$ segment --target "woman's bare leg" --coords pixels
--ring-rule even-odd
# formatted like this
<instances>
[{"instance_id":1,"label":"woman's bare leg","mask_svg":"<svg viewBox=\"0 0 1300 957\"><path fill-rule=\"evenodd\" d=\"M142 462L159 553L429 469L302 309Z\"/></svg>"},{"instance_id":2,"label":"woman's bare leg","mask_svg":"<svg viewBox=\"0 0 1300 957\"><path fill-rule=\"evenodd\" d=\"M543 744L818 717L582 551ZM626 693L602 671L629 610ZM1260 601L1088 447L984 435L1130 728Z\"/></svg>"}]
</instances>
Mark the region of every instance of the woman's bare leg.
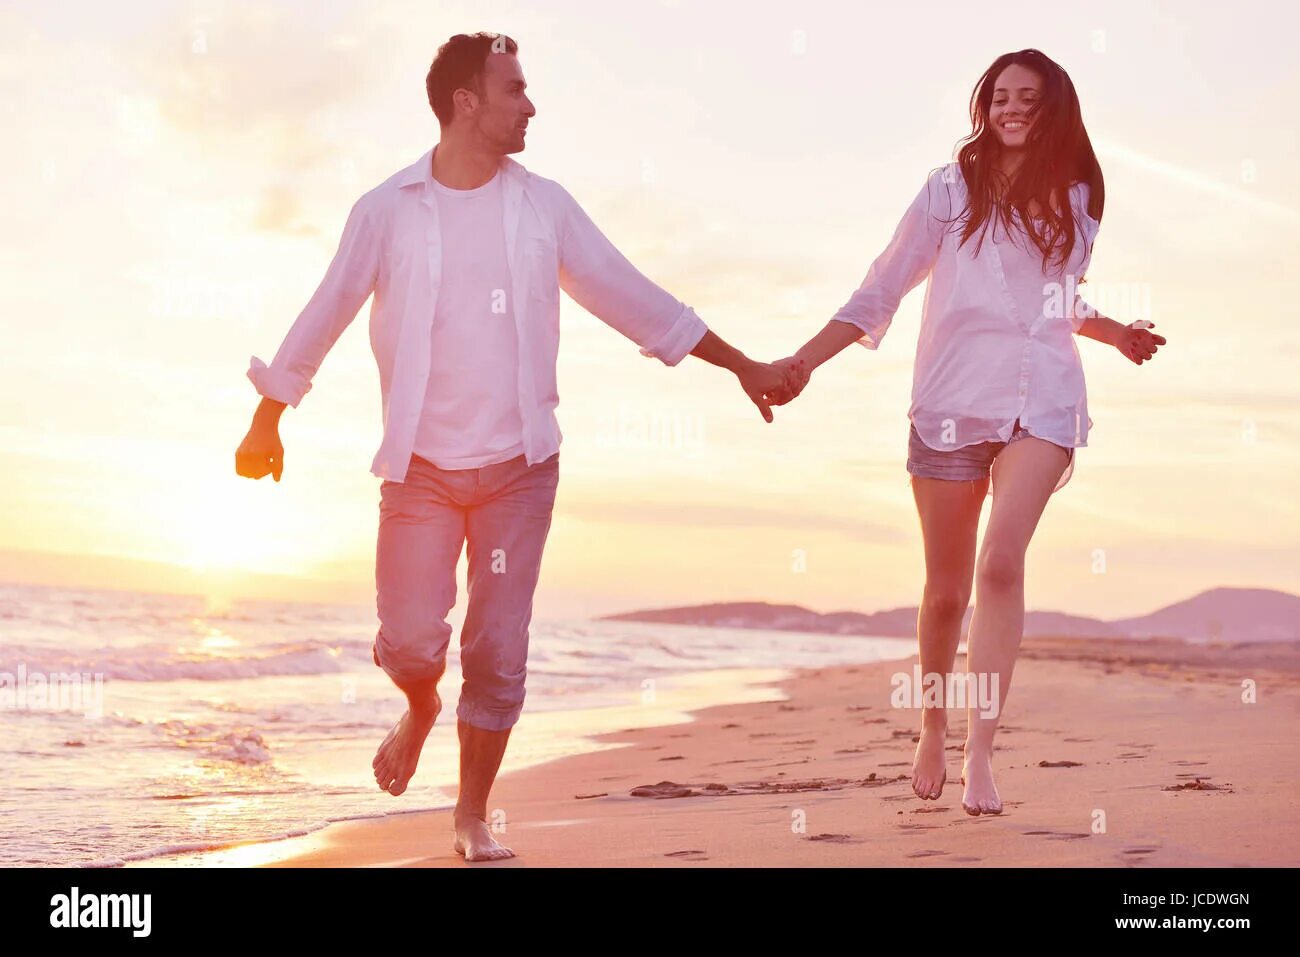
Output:
<instances>
[{"instance_id":1,"label":"woman's bare leg","mask_svg":"<svg viewBox=\"0 0 1300 957\"><path fill-rule=\"evenodd\" d=\"M1042 512L1069 459L1066 449L1036 437L1027 437L1006 446L995 459L992 470L993 503L976 569L976 599L968 642L967 670L978 678L996 676L998 693L997 715L984 715L978 701L968 707L968 732L962 776L965 787L962 804L969 814L1001 813L1002 804L994 782L991 765L994 734L1006 700L1022 636L1024 621L1024 576L1026 551Z\"/></svg>"},{"instance_id":2,"label":"woman's bare leg","mask_svg":"<svg viewBox=\"0 0 1300 957\"><path fill-rule=\"evenodd\" d=\"M922 528L926 569L926 581L917 621L922 676L938 673L945 676L952 671L963 619L971 594L979 519L990 480L956 481L912 476L912 487ZM922 799L938 799L946 777L944 752L947 724L946 700L943 707L922 710L921 731L913 762L912 788Z\"/></svg>"}]
</instances>

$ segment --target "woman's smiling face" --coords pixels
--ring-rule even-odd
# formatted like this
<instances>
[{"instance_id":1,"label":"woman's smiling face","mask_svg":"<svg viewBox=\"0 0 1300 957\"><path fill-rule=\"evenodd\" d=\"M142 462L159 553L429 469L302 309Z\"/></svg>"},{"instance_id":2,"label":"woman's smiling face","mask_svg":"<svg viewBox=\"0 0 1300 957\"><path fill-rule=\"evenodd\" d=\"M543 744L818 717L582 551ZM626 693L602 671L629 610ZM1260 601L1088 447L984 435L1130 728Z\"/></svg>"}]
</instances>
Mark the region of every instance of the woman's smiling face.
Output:
<instances>
[{"instance_id":1,"label":"woman's smiling face","mask_svg":"<svg viewBox=\"0 0 1300 957\"><path fill-rule=\"evenodd\" d=\"M1027 142L1028 130L1039 117L1030 115L1030 109L1038 104L1042 96L1042 80L1036 72L1018 64L1012 64L1004 69L996 79L993 95L989 109L989 124L995 131L1003 147L1011 150L1023 148Z\"/></svg>"}]
</instances>

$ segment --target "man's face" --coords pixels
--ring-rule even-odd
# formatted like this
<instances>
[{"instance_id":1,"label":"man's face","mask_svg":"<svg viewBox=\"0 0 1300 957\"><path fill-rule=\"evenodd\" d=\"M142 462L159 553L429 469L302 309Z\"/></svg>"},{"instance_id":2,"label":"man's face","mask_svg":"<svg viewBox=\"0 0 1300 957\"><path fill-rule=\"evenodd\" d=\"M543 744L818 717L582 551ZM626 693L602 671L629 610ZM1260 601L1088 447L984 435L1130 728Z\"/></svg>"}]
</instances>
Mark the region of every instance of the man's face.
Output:
<instances>
[{"instance_id":1,"label":"man's face","mask_svg":"<svg viewBox=\"0 0 1300 957\"><path fill-rule=\"evenodd\" d=\"M526 84L517 56L507 53L489 53L481 77L482 96L478 98L478 109L473 118L478 135L486 145L502 154L516 153L524 150L527 123L536 111L525 92Z\"/></svg>"}]
</instances>

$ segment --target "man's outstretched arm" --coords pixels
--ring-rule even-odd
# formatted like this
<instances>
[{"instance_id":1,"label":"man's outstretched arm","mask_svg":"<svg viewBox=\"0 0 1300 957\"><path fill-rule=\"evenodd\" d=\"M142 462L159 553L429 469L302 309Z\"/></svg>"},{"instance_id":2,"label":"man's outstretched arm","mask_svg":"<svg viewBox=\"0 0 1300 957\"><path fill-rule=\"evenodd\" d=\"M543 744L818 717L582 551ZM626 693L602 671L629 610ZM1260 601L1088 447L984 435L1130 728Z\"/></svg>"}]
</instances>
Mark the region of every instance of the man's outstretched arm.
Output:
<instances>
[{"instance_id":1,"label":"man's outstretched arm","mask_svg":"<svg viewBox=\"0 0 1300 957\"><path fill-rule=\"evenodd\" d=\"M351 209L337 250L315 293L294 322L269 366L253 355L247 375L262 398L254 414L250 428L236 453L236 474L257 479L271 473L279 482L283 467L283 448L278 435L278 422L286 404L296 407L311 387L311 381L324 358L374 289L378 276L379 242L370 205L363 196Z\"/></svg>"},{"instance_id":2,"label":"man's outstretched arm","mask_svg":"<svg viewBox=\"0 0 1300 957\"><path fill-rule=\"evenodd\" d=\"M335 254L316 291L290 328L270 365L253 355L247 375L262 396L296 407L311 387L311 381L325 356L374 290L377 279L380 250L373 203L363 196L352 206Z\"/></svg>"},{"instance_id":3,"label":"man's outstretched arm","mask_svg":"<svg viewBox=\"0 0 1300 957\"><path fill-rule=\"evenodd\" d=\"M562 220L558 228L560 283L565 292L588 311L640 346L642 354L675 366L688 354L734 372L747 395L754 401L766 421L772 421L771 402L763 397L785 385L787 377L770 365L750 359L711 331L692 309L647 278L620 253L567 191L561 187Z\"/></svg>"}]
</instances>

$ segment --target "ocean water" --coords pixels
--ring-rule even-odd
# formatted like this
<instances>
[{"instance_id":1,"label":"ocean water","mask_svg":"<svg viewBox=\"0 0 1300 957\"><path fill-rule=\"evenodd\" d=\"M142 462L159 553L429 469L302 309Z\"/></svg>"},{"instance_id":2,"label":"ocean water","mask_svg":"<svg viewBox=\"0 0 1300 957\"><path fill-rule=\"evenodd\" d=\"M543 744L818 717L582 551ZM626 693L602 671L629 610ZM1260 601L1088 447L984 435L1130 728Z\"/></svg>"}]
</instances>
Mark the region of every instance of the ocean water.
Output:
<instances>
[{"instance_id":1,"label":"ocean water","mask_svg":"<svg viewBox=\"0 0 1300 957\"><path fill-rule=\"evenodd\" d=\"M376 623L373 606L242 601L218 608L201 597L0 583L0 866L118 865L128 861L308 833L333 821L444 807L455 803L455 712L460 683L457 627L440 691L445 707L406 794L397 799L379 790L370 771L373 751L405 709L402 696L370 658ZM786 669L903 658L915 652L914 641L883 638L593 621L534 621L531 632L527 702L502 771L572 752L582 742L526 733L530 713L563 711L590 713L646 701L647 690L730 669Z\"/></svg>"}]
</instances>

